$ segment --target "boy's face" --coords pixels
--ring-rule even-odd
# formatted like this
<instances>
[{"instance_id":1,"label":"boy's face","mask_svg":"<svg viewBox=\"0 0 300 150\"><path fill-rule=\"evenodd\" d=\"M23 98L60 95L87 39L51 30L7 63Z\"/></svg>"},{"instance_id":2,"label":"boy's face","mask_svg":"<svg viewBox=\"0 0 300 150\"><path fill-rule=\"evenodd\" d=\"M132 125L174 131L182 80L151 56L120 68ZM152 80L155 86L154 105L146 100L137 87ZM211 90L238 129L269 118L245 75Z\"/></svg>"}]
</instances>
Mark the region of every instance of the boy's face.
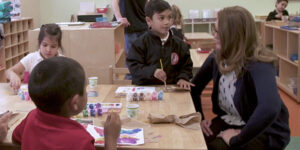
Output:
<instances>
[{"instance_id":1,"label":"boy's face","mask_svg":"<svg viewBox=\"0 0 300 150\"><path fill-rule=\"evenodd\" d=\"M280 12L284 11L287 6L288 3L285 1L281 1L280 3L276 3L276 8L278 12Z\"/></svg>"},{"instance_id":2,"label":"boy's face","mask_svg":"<svg viewBox=\"0 0 300 150\"><path fill-rule=\"evenodd\" d=\"M152 28L151 30L156 34L162 38L163 38L168 34L170 26L172 25L172 14L171 10L168 9L160 13L154 13L153 17L152 15L152 20L150 17L146 17L146 19L148 26Z\"/></svg>"}]
</instances>

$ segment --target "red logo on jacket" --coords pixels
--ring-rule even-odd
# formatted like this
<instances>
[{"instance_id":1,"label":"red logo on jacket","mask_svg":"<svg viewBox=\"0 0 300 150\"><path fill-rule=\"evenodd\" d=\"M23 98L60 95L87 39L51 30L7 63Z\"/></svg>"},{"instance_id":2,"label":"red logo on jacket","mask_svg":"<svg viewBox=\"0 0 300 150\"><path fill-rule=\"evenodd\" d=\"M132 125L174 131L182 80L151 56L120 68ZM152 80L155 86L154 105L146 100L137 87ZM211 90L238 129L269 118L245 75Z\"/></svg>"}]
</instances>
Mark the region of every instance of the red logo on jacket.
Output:
<instances>
[{"instance_id":1,"label":"red logo on jacket","mask_svg":"<svg viewBox=\"0 0 300 150\"><path fill-rule=\"evenodd\" d=\"M174 52L171 54L171 64L174 65L178 64L179 58L178 54Z\"/></svg>"}]
</instances>

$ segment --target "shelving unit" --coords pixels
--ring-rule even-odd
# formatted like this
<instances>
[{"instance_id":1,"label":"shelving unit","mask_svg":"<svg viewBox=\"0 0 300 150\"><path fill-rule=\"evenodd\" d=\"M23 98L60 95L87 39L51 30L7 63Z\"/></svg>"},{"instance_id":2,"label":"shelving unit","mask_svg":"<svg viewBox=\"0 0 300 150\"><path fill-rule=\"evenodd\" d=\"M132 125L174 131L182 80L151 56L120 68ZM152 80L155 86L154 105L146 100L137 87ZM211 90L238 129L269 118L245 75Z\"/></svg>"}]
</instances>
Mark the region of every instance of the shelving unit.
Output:
<instances>
[{"instance_id":1,"label":"shelving unit","mask_svg":"<svg viewBox=\"0 0 300 150\"><path fill-rule=\"evenodd\" d=\"M8 69L17 63L25 56L31 51L29 51L28 42L28 31L32 29L33 29L33 19L31 18L22 18L20 19L12 20L12 22L7 23L3 24L5 38L3 41L3 47L0 53L1 53L0 72L0 82L6 82L4 73L6 69Z\"/></svg>"},{"instance_id":2,"label":"shelving unit","mask_svg":"<svg viewBox=\"0 0 300 150\"><path fill-rule=\"evenodd\" d=\"M299 89L300 81L299 83L300 72L299 61L295 62L290 59L292 55L293 55L297 54L299 57L300 51L300 31L294 31L281 29L279 26L283 24L273 23L266 23L264 27L264 35L265 35L263 40L264 46L268 48L273 50L277 55L279 60L279 64L277 80L278 87L280 88L293 98L298 102L300 102L300 87ZM292 86L292 82L296 84L296 86Z\"/></svg>"},{"instance_id":3,"label":"shelving unit","mask_svg":"<svg viewBox=\"0 0 300 150\"><path fill-rule=\"evenodd\" d=\"M215 26L216 20L215 18L205 19L201 18L197 18L195 19L184 19L184 32L187 33L202 32L206 32L211 33L212 28ZM259 19L255 19L255 21L257 29L258 32L260 33L264 32L262 30L262 27L264 20Z\"/></svg>"}]
</instances>

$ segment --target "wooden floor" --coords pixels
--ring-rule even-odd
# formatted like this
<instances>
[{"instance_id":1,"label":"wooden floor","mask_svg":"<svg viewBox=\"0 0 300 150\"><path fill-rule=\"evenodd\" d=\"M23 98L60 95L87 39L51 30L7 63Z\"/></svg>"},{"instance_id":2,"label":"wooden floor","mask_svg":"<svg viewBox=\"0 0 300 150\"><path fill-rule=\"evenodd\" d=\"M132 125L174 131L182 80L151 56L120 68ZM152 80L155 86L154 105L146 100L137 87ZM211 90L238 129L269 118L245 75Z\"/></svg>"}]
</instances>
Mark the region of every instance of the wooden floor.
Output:
<instances>
[{"instance_id":1,"label":"wooden floor","mask_svg":"<svg viewBox=\"0 0 300 150\"><path fill-rule=\"evenodd\" d=\"M286 94L283 91L279 90L280 95L288 109L290 117L289 119L289 123L291 131L291 136L300 136L300 103L298 103ZM212 106L210 99L206 96L207 97L202 97L203 101L202 102L203 110L205 114L206 119L211 119L216 116L212 113Z\"/></svg>"}]
</instances>

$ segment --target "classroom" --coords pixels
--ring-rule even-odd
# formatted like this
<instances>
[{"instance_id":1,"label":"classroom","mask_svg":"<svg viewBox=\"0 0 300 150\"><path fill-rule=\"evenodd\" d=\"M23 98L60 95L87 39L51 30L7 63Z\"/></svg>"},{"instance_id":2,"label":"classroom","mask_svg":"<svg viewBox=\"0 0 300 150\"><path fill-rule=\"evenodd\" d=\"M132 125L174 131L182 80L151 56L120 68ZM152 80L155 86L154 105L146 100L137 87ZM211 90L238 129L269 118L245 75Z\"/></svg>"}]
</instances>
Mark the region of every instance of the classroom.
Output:
<instances>
[{"instance_id":1,"label":"classroom","mask_svg":"<svg viewBox=\"0 0 300 150\"><path fill-rule=\"evenodd\" d=\"M297 58L300 53L300 0L262 0L258 1L248 0L182 0L0 0L0 149L7 150L24 149L66 149L129 150L224 150L228 149L259 150L279 149L286 150L300 150L300 120L297 116L300 112L300 79L300 65Z\"/></svg>"}]
</instances>

